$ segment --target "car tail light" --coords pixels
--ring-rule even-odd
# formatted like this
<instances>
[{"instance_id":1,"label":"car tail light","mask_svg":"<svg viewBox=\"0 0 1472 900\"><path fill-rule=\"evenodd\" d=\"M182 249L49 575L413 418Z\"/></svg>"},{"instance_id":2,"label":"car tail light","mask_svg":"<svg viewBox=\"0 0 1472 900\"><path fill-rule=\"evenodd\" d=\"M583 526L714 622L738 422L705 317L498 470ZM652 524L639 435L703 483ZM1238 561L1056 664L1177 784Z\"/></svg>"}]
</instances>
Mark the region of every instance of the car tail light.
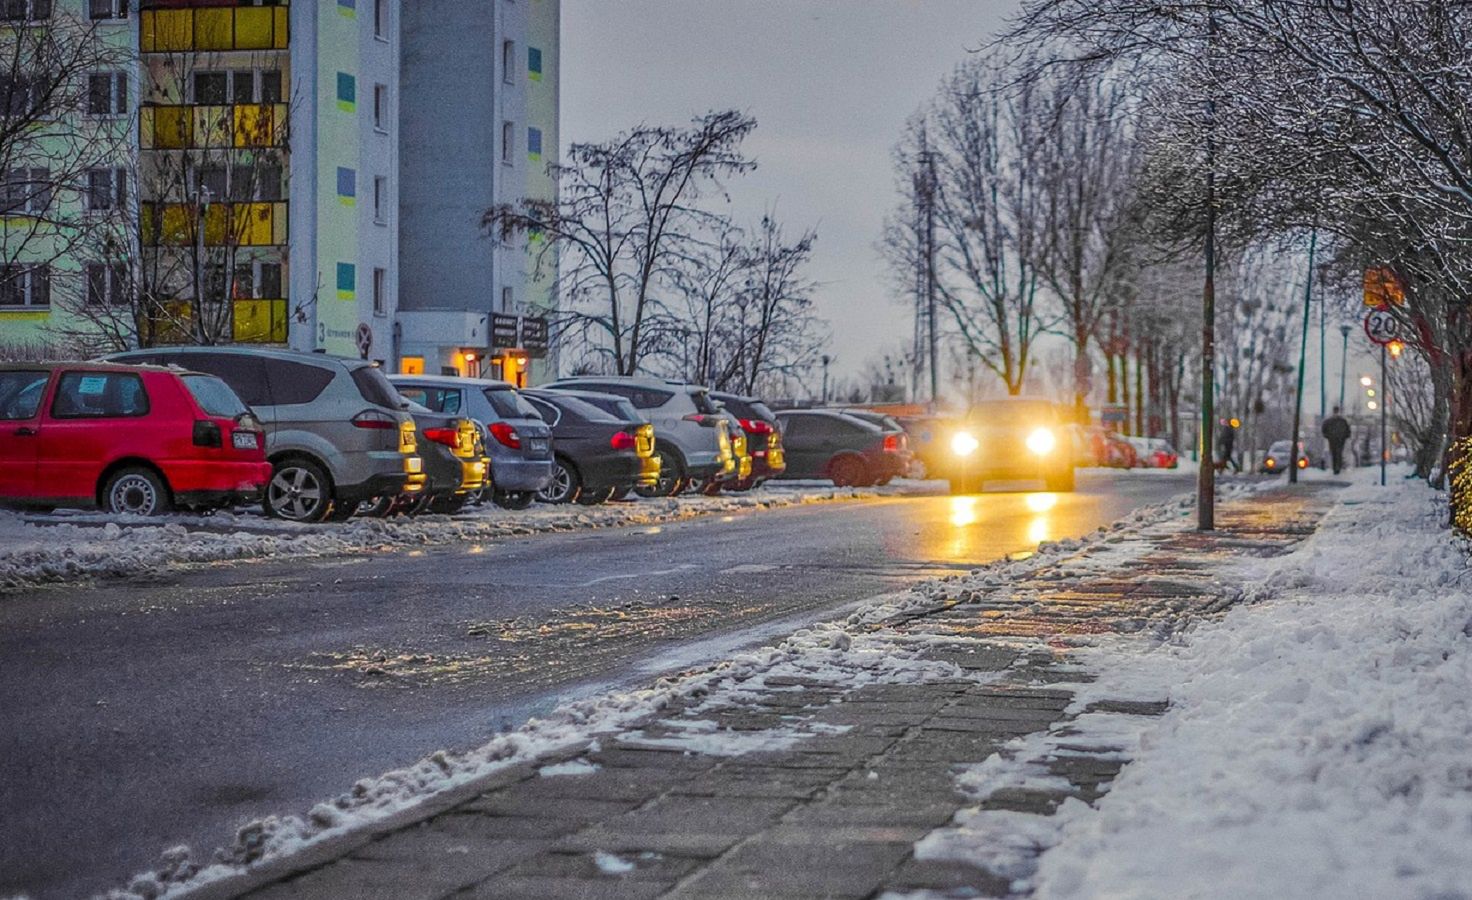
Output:
<instances>
[{"instance_id":1,"label":"car tail light","mask_svg":"<svg viewBox=\"0 0 1472 900\"><path fill-rule=\"evenodd\" d=\"M392 415L376 410L365 410L352 418L351 422L355 427L373 430L398 430L400 426L398 421Z\"/></svg>"},{"instance_id":2,"label":"car tail light","mask_svg":"<svg viewBox=\"0 0 1472 900\"><path fill-rule=\"evenodd\" d=\"M521 449L521 439L514 427L505 422L496 422L490 424L489 428L492 435L500 444L512 449Z\"/></svg>"},{"instance_id":3,"label":"car tail light","mask_svg":"<svg viewBox=\"0 0 1472 900\"><path fill-rule=\"evenodd\" d=\"M633 433L626 431L620 431L613 434L610 441L611 448L615 450L635 450L637 447L637 440Z\"/></svg>"},{"instance_id":4,"label":"car tail light","mask_svg":"<svg viewBox=\"0 0 1472 900\"><path fill-rule=\"evenodd\" d=\"M897 434L885 434L883 440L883 452L899 452L901 449L901 435Z\"/></svg>"},{"instance_id":5,"label":"car tail light","mask_svg":"<svg viewBox=\"0 0 1472 900\"><path fill-rule=\"evenodd\" d=\"M422 430L422 434L428 440L455 449L459 438L459 429L449 427L435 427Z\"/></svg>"},{"instance_id":6,"label":"car tail light","mask_svg":"<svg viewBox=\"0 0 1472 900\"><path fill-rule=\"evenodd\" d=\"M210 447L217 448L222 446L222 434L219 425L213 421L203 420L195 420L193 427L192 441L194 446L201 447Z\"/></svg>"},{"instance_id":7,"label":"car tail light","mask_svg":"<svg viewBox=\"0 0 1472 900\"><path fill-rule=\"evenodd\" d=\"M771 424L763 420L757 419L741 419L740 422L742 429L749 433L759 435L770 435L774 433L775 429Z\"/></svg>"},{"instance_id":8,"label":"car tail light","mask_svg":"<svg viewBox=\"0 0 1472 900\"><path fill-rule=\"evenodd\" d=\"M717 416L696 413L686 415L682 417L684 421L690 421L702 426L710 427L714 427L716 423L724 420Z\"/></svg>"}]
</instances>

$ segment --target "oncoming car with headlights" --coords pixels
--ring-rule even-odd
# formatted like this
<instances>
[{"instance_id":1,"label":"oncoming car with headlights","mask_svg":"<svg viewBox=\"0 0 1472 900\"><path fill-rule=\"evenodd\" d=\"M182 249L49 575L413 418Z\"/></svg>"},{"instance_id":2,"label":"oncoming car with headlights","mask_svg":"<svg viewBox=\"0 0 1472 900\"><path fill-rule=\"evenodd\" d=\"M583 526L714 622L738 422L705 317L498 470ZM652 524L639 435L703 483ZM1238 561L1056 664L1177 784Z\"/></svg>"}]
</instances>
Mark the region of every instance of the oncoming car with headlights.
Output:
<instances>
[{"instance_id":1,"label":"oncoming car with headlights","mask_svg":"<svg viewBox=\"0 0 1472 900\"><path fill-rule=\"evenodd\" d=\"M965 418L954 425L939 456L944 462L944 470L935 474L949 480L952 494L978 493L987 481L1042 480L1049 491L1064 492L1075 490L1074 463L1070 439L1056 405L1049 401L1018 398L979 402Z\"/></svg>"}]
</instances>

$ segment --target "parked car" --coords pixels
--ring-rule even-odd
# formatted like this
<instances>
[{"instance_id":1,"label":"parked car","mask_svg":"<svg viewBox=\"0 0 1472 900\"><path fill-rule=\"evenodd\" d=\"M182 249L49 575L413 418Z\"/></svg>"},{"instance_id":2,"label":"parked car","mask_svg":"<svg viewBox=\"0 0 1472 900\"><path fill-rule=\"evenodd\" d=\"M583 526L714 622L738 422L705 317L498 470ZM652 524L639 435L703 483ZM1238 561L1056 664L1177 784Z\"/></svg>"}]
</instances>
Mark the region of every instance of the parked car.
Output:
<instances>
[{"instance_id":1,"label":"parked car","mask_svg":"<svg viewBox=\"0 0 1472 900\"><path fill-rule=\"evenodd\" d=\"M110 513L152 515L176 508L207 510L258 500L271 477L262 425L227 384L211 375L173 369L94 363L0 365L0 501L22 505L97 507Z\"/></svg>"},{"instance_id":2,"label":"parked car","mask_svg":"<svg viewBox=\"0 0 1472 900\"><path fill-rule=\"evenodd\" d=\"M586 402L575 392L553 391L526 391L525 396L552 428L555 451L553 482L537 494L539 500L550 503L576 502L589 505L605 502L618 492L626 492L644 480L644 459L653 456L655 449L652 425L620 419Z\"/></svg>"},{"instance_id":3,"label":"parked car","mask_svg":"<svg viewBox=\"0 0 1472 900\"><path fill-rule=\"evenodd\" d=\"M268 515L299 522L319 522L330 517L341 520L353 515L361 502L383 496L419 493L426 480L418 450L416 426L401 397L378 368L365 361L283 350L234 347L168 347L117 353L107 359L130 364L172 365L220 377L252 410L265 427L267 456L274 469L262 503Z\"/></svg>"},{"instance_id":4,"label":"parked car","mask_svg":"<svg viewBox=\"0 0 1472 900\"><path fill-rule=\"evenodd\" d=\"M395 375L389 379L403 396L438 413L468 417L481 424L489 437L484 442L490 458L489 478L493 501L504 508L523 509L531 505L537 492L548 486L554 475L552 429L514 387L506 382L449 376Z\"/></svg>"},{"instance_id":5,"label":"parked car","mask_svg":"<svg viewBox=\"0 0 1472 900\"><path fill-rule=\"evenodd\" d=\"M609 414L621 421L638 427L636 434L640 441L638 449L641 461L641 471L637 482L629 488L615 488L609 500L623 500L631 490L640 487L651 489L658 483L661 466L659 457L654 451L657 441L657 433L645 416L638 411L628 399L617 395L585 391L558 390L558 393L565 393Z\"/></svg>"},{"instance_id":6,"label":"parked car","mask_svg":"<svg viewBox=\"0 0 1472 900\"><path fill-rule=\"evenodd\" d=\"M973 407L962 426L951 437L951 455L941 476L949 479L952 493L974 493L982 489L988 480L1042 480L1049 491L1063 492L1074 490L1075 482L1072 447L1064 432L1065 420L1053 402L1018 397L979 402Z\"/></svg>"},{"instance_id":7,"label":"parked car","mask_svg":"<svg viewBox=\"0 0 1472 900\"><path fill-rule=\"evenodd\" d=\"M1075 426L1086 449L1076 455L1075 466L1097 466L1115 468L1134 468L1137 463L1137 455L1134 447L1124 437L1109 429L1095 425ZM1090 462L1081 462L1081 458L1090 458Z\"/></svg>"},{"instance_id":8,"label":"parked car","mask_svg":"<svg viewBox=\"0 0 1472 900\"><path fill-rule=\"evenodd\" d=\"M662 462L659 480L653 488L639 488L640 493L649 496L671 496L707 479L731 477L738 468L732 449L728 424L704 387L673 381L631 376L583 376L559 380L544 387L548 388L593 391L626 397L654 426L657 438L655 452Z\"/></svg>"},{"instance_id":9,"label":"parked car","mask_svg":"<svg viewBox=\"0 0 1472 900\"><path fill-rule=\"evenodd\" d=\"M359 504L359 514L383 518L398 513L417 515L427 511L443 514L453 514L462 510L471 496L484 487L489 469L481 427L471 419L438 413L409 400L407 408L414 419L419 437L418 448L424 463L426 482L423 490L413 495L389 495Z\"/></svg>"},{"instance_id":10,"label":"parked car","mask_svg":"<svg viewBox=\"0 0 1472 900\"><path fill-rule=\"evenodd\" d=\"M896 418L887 414L867 410L849 409L842 409L844 413L880 427L884 433L898 435L902 451L912 457L908 432ZM888 475L882 476L875 482L880 485L887 484L893 477L906 475L908 471L903 471Z\"/></svg>"},{"instance_id":11,"label":"parked car","mask_svg":"<svg viewBox=\"0 0 1472 900\"><path fill-rule=\"evenodd\" d=\"M725 486L730 490L743 491L758 487L771 478L779 476L787 469L781 434L776 414L760 399L727 393L712 393L711 397L727 411L736 417L736 422L746 437L747 448L751 461L750 475L742 476Z\"/></svg>"},{"instance_id":12,"label":"parked car","mask_svg":"<svg viewBox=\"0 0 1472 900\"><path fill-rule=\"evenodd\" d=\"M1272 444L1259 467L1259 472L1266 474L1278 474L1287 470L1288 466L1292 464L1291 458L1293 454L1290 440L1279 440ZM1297 465L1300 470L1308 468L1308 458L1305 452L1304 444L1300 441L1297 448L1298 452Z\"/></svg>"},{"instance_id":13,"label":"parked car","mask_svg":"<svg viewBox=\"0 0 1472 900\"><path fill-rule=\"evenodd\" d=\"M1178 456L1167 440L1156 438L1130 437L1126 439L1135 452L1135 466L1145 468L1176 468L1178 464Z\"/></svg>"},{"instance_id":14,"label":"parked car","mask_svg":"<svg viewBox=\"0 0 1472 900\"><path fill-rule=\"evenodd\" d=\"M910 459L897 435L887 434L879 426L840 412L828 410L787 410L776 413L781 426L787 463L783 478L822 478L832 480L836 486L869 486L881 478L904 472Z\"/></svg>"},{"instance_id":15,"label":"parked car","mask_svg":"<svg viewBox=\"0 0 1472 900\"><path fill-rule=\"evenodd\" d=\"M917 415L895 417L906 432L912 455L911 477L930 477L930 473L939 470L945 463L945 456L948 451L948 438L957 426L957 420L940 415Z\"/></svg>"}]
</instances>

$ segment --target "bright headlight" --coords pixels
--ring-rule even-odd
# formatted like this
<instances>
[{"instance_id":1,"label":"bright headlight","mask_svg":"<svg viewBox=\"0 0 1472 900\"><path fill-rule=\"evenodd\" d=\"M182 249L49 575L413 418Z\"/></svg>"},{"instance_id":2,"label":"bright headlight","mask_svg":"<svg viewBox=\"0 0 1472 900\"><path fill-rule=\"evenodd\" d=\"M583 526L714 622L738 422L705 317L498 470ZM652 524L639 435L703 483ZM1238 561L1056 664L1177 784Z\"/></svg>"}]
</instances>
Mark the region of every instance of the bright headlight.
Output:
<instances>
[{"instance_id":1,"label":"bright headlight","mask_svg":"<svg viewBox=\"0 0 1472 900\"><path fill-rule=\"evenodd\" d=\"M951 441L951 448L956 455L961 456L968 456L975 452L979 447L979 443L975 437L969 433L963 431L955 434Z\"/></svg>"},{"instance_id":2,"label":"bright headlight","mask_svg":"<svg viewBox=\"0 0 1472 900\"><path fill-rule=\"evenodd\" d=\"M1037 428L1029 434L1026 440L1026 447L1037 455L1045 455L1051 452L1056 446L1056 439L1052 431L1046 428Z\"/></svg>"}]
</instances>

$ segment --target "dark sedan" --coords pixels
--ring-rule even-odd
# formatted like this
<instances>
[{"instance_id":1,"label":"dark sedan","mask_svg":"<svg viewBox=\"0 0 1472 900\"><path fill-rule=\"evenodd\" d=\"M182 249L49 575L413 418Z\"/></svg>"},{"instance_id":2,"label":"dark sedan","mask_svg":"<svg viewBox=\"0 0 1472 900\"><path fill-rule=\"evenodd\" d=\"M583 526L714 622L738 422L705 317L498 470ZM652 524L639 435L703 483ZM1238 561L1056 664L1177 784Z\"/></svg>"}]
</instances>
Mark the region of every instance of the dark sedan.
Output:
<instances>
[{"instance_id":1,"label":"dark sedan","mask_svg":"<svg viewBox=\"0 0 1472 900\"><path fill-rule=\"evenodd\" d=\"M840 486L867 486L905 472L910 458L898 435L886 433L881 427L846 414L827 410L790 410L776 413L782 428L786 467L782 477L789 479L825 478Z\"/></svg>"},{"instance_id":2,"label":"dark sedan","mask_svg":"<svg viewBox=\"0 0 1472 900\"><path fill-rule=\"evenodd\" d=\"M480 430L472 420L433 411L413 401L407 401L407 409L414 418L419 437L418 448L423 461L427 484L417 496L388 495L363 502L358 509L360 516L383 517L400 513L415 515L427 511L450 514L458 512L464 507L470 495L484 487L489 464Z\"/></svg>"},{"instance_id":3,"label":"dark sedan","mask_svg":"<svg viewBox=\"0 0 1472 900\"><path fill-rule=\"evenodd\" d=\"M590 505L604 502L631 489L646 479L646 461L654 452L653 430L649 424L623 420L596 407L570 392L547 390L521 392L552 429L555 463L552 483L536 494L539 501L553 503L575 502Z\"/></svg>"},{"instance_id":4,"label":"dark sedan","mask_svg":"<svg viewBox=\"0 0 1472 900\"><path fill-rule=\"evenodd\" d=\"M752 459L752 470L749 476L724 486L728 490L740 491L753 489L770 479L782 475L787 466L781 431L776 414L764 403L758 399L725 393L712 393L711 397L736 417L747 439L747 451Z\"/></svg>"}]
</instances>

